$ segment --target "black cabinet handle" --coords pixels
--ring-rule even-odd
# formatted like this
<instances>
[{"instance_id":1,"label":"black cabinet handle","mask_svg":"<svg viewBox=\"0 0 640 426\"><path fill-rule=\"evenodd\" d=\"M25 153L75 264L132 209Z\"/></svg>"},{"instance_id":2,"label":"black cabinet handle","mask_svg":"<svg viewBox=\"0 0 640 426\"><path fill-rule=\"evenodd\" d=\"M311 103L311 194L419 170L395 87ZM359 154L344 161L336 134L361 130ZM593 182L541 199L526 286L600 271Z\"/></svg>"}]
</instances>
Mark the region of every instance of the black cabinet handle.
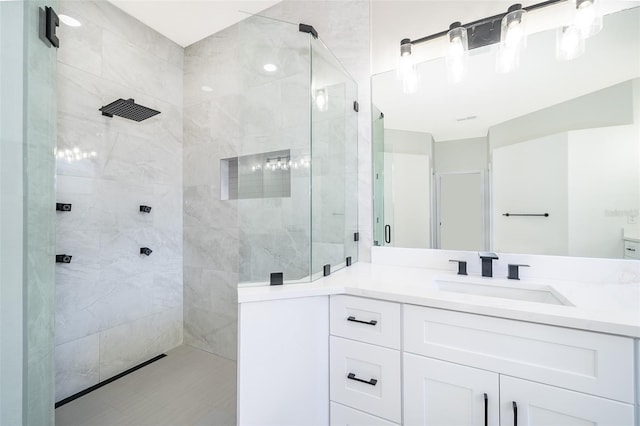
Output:
<instances>
[{"instance_id":1,"label":"black cabinet handle","mask_svg":"<svg viewBox=\"0 0 640 426\"><path fill-rule=\"evenodd\" d=\"M350 316L347 318L347 322L348 321L359 323L366 324L374 326L377 324L377 320L365 321L359 320L354 317L355 316Z\"/></svg>"},{"instance_id":2,"label":"black cabinet handle","mask_svg":"<svg viewBox=\"0 0 640 426\"><path fill-rule=\"evenodd\" d=\"M626 250L635 252L637 250L634 248L628 248L630 247L626 248Z\"/></svg>"},{"instance_id":3,"label":"black cabinet handle","mask_svg":"<svg viewBox=\"0 0 640 426\"><path fill-rule=\"evenodd\" d=\"M385 242L388 244L392 243L391 242L391 226L389 225L385 225L384 232Z\"/></svg>"},{"instance_id":4,"label":"black cabinet handle","mask_svg":"<svg viewBox=\"0 0 640 426\"><path fill-rule=\"evenodd\" d=\"M364 380L356 377L357 376L353 373L348 373L347 377L348 379L360 382L374 386L377 384L377 379Z\"/></svg>"},{"instance_id":5,"label":"black cabinet handle","mask_svg":"<svg viewBox=\"0 0 640 426\"><path fill-rule=\"evenodd\" d=\"M488 397L487 393L484 393L484 425L487 426L488 426Z\"/></svg>"},{"instance_id":6,"label":"black cabinet handle","mask_svg":"<svg viewBox=\"0 0 640 426\"><path fill-rule=\"evenodd\" d=\"M514 400L512 403L513 408L514 422L514 426L517 426L517 404Z\"/></svg>"}]
</instances>

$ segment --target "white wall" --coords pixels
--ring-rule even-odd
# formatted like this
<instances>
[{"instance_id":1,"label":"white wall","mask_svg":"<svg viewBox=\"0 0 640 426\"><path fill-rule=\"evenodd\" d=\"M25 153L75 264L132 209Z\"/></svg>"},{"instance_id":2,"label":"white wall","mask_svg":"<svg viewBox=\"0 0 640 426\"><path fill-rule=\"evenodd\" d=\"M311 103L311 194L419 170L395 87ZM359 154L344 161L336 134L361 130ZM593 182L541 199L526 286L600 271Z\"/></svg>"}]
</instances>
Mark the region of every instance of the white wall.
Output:
<instances>
[{"instance_id":1,"label":"white wall","mask_svg":"<svg viewBox=\"0 0 640 426\"><path fill-rule=\"evenodd\" d=\"M566 255L568 250L568 189L567 165L568 161L567 134L563 133L502 147L493 151L493 250L502 252L540 254ZM502 215L506 213L535 214L549 213L550 217L506 217Z\"/></svg>"},{"instance_id":2,"label":"white wall","mask_svg":"<svg viewBox=\"0 0 640 426\"><path fill-rule=\"evenodd\" d=\"M638 130L636 126L630 125L573 131L568 133L568 255L593 257L620 258L623 254L622 229L625 228L628 235L638 235L640 228L638 217L640 205L640 167L638 155ZM635 216L635 224L630 223Z\"/></svg>"},{"instance_id":3,"label":"white wall","mask_svg":"<svg viewBox=\"0 0 640 426\"><path fill-rule=\"evenodd\" d=\"M607 88L510 120L490 127L488 137L491 149L565 131L598 127L607 127L633 123L637 115L633 114L634 96L633 86L637 84L637 79L616 84Z\"/></svg>"},{"instance_id":4,"label":"white wall","mask_svg":"<svg viewBox=\"0 0 640 426\"><path fill-rule=\"evenodd\" d=\"M458 140L436 141L434 145L434 150L435 172L438 173L487 170L487 138L482 137L473 138Z\"/></svg>"}]
</instances>

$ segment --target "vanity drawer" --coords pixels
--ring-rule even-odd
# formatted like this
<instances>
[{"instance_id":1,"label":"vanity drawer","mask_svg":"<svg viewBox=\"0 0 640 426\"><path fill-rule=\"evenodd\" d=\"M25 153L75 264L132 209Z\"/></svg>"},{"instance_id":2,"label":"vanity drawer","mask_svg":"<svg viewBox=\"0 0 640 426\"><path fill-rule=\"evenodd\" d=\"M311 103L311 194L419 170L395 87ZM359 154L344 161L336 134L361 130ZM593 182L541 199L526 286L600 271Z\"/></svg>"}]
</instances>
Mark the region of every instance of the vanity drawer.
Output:
<instances>
[{"instance_id":1,"label":"vanity drawer","mask_svg":"<svg viewBox=\"0 0 640 426\"><path fill-rule=\"evenodd\" d=\"M404 351L522 378L605 397L633 404L634 383L633 354L633 340L629 338L525 322L409 305L404 306Z\"/></svg>"},{"instance_id":2,"label":"vanity drawer","mask_svg":"<svg viewBox=\"0 0 640 426\"><path fill-rule=\"evenodd\" d=\"M388 421L337 403L331 401L330 408L330 426L397 426L397 424Z\"/></svg>"},{"instance_id":3,"label":"vanity drawer","mask_svg":"<svg viewBox=\"0 0 640 426\"><path fill-rule=\"evenodd\" d=\"M397 423L401 422L401 387L400 352L390 349L333 336L330 336L330 400L352 407Z\"/></svg>"},{"instance_id":4,"label":"vanity drawer","mask_svg":"<svg viewBox=\"0 0 640 426\"><path fill-rule=\"evenodd\" d=\"M330 303L330 334L400 350L400 304L372 299L341 295L331 296Z\"/></svg>"},{"instance_id":5,"label":"vanity drawer","mask_svg":"<svg viewBox=\"0 0 640 426\"><path fill-rule=\"evenodd\" d=\"M624 240L624 258L640 259L640 243L634 241Z\"/></svg>"}]
</instances>

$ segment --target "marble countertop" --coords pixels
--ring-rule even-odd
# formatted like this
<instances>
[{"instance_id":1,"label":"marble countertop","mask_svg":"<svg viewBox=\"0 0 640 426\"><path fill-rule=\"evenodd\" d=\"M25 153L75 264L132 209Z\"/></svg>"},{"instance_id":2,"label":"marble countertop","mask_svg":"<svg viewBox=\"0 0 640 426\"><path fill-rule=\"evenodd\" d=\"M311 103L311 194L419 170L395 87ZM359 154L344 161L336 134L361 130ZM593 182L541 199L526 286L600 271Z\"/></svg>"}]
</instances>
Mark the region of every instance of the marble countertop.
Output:
<instances>
[{"instance_id":1,"label":"marble countertop","mask_svg":"<svg viewBox=\"0 0 640 426\"><path fill-rule=\"evenodd\" d=\"M640 338L640 283L610 284L590 284L534 278L518 281L501 278L484 278L476 275L458 276L453 272L441 270L362 263L358 263L311 283L276 286L242 287L238 289L238 303L338 294L343 294L387 300L397 302L539 323ZM528 287L533 286L550 286L574 306L567 306L443 291L439 290L436 284L436 280L449 280L479 284L491 284Z\"/></svg>"}]
</instances>

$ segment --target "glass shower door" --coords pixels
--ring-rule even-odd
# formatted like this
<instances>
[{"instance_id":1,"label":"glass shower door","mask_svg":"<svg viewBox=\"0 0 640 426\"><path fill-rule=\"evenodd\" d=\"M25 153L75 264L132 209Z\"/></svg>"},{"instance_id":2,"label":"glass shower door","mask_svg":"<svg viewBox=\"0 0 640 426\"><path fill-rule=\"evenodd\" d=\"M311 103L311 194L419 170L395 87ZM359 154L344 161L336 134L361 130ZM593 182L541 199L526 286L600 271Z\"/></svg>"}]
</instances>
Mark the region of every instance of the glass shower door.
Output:
<instances>
[{"instance_id":1,"label":"glass shower door","mask_svg":"<svg viewBox=\"0 0 640 426\"><path fill-rule=\"evenodd\" d=\"M327 47L318 39L311 39L311 90L312 134L311 138L312 160L311 176L312 202L312 277L321 277L327 264L332 272L357 261L357 169L357 85Z\"/></svg>"},{"instance_id":2,"label":"glass shower door","mask_svg":"<svg viewBox=\"0 0 640 426\"><path fill-rule=\"evenodd\" d=\"M373 166L373 185L374 219L374 246L385 246L385 226L384 204L385 186L384 159L384 115L377 107L373 106L372 113L372 124Z\"/></svg>"},{"instance_id":3,"label":"glass shower door","mask_svg":"<svg viewBox=\"0 0 640 426\"><path fill-rule=\"evenodd\" d=\"M310 68L309 35L299 31L296 24L254 15L240 23L240 68L242 93L239 108L240 132L235 161L229 163L229 182L236 181L236 188L229 193L229 202L237 203L238 216L239 266L239 283L251 285L269 285L272 273L282 273L283 283L310 282L310 244L311 236L310 213L310 139L309 82Z\"/></svg>"},{"instance_id":4,"label":"glass shower door","mask_svg":"<svg viewBox=\"0 0 640 426\"><path fill-rule=\"evenodd\" d=\"M54 388L53 343L54 272L54 221L55 203L54 180L54 151L56 136L56 49L39 39L40 15L45 6L56 7L56 1L31 0L27 1L0 1L0 177L1 197L0 228L0 269L2 273L2 284L0 288L0 350L2 386L0 390L0 424L53 425Z\"/></svg>"}]
</instances>

